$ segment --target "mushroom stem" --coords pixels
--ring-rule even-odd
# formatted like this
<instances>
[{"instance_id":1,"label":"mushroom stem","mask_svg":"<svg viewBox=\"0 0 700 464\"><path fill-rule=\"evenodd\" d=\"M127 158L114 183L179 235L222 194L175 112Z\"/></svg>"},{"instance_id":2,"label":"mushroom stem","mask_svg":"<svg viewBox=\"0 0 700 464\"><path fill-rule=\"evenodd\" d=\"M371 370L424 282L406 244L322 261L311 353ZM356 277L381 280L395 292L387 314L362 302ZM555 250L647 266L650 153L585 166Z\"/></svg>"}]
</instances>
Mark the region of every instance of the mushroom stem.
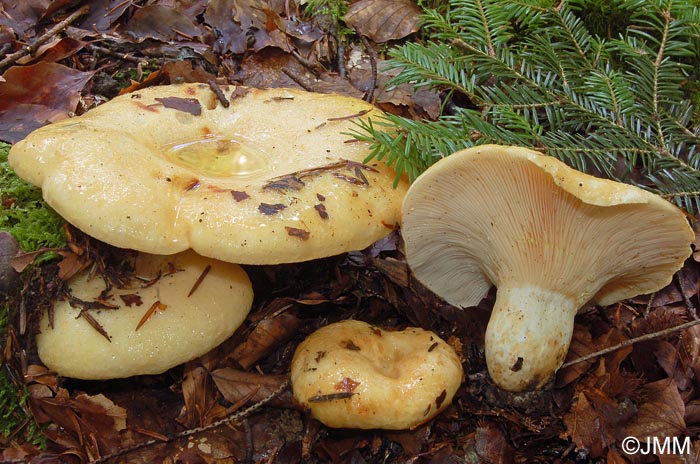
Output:
<instances>
[{"instance_id":1,"label":"mushroom stem","mask_svg":"<svg viewBox=\"0 0 700 464\"><path fill-rule=\"evenodd\" d=\"M485 356L490 376L497 385L505 390L520 391L542 387L554 374L564 361L572 337L575 315L580 307L575 300L560 293L532 285L499 285L495 304L485 334Z\"/></svg>"}]
</instances>

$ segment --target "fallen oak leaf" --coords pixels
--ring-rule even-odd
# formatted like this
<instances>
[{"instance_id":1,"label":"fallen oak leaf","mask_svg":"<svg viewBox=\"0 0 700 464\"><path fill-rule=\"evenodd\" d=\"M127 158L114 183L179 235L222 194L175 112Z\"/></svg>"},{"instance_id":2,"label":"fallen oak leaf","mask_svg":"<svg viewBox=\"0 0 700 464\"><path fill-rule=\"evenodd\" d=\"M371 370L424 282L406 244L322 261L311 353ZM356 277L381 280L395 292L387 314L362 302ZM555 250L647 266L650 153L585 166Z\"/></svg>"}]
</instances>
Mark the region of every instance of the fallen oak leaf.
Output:
<instances>
[{"instance_id":1,"label":"fallen oak leaf","mask_svg":"<svg viewBox=\"0 0 700 464\"><path fill-rule=\"evenodd\" d=\"M345 22L352 28L356 29L360 34L367 37L375 42L380 43L403 38L419 30L421 11L413 1L409 0L361 0L352 4L344 17Z\"/></svg>"}]
</instances>

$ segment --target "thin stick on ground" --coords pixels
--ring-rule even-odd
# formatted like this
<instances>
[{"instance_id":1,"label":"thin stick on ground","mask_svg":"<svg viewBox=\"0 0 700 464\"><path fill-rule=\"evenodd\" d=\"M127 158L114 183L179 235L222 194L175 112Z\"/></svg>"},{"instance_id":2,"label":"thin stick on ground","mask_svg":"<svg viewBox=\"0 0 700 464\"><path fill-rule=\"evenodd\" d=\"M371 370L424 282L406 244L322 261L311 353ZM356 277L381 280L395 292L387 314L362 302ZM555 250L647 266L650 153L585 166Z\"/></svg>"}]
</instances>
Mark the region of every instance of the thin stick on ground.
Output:
<instances>
[{"instance_id":1,"label":"thin stick on ground","mask_svg":"<svg viewBox=\"0 0 700 464\"><path fill-rule=\"evenodd\" d=\"M562 369L615 351L633 344L666 336L692 327L696 325L700 324L700 319L695 319L688 322L659 331L643 335L626 340L620 343L588 354L563 364L561 367Z\"/></svg>"},{"instance_id":2,"label":"thin stick on ground","mask_svg":"<svg viewBox=\"0 0 700 464\"><path fill-rule=\"evenodd\" d=\"M102 463L117 457L125 455L140 449L160 443L167 443L181 438L185 438L226 424L239 422L278 396L285 389L289 386L289 379L286 379L277 389L261 400L231 415L207 425L182 431L169 436L164 436L145 441L128 448L122 449L93 461L96 464ZM252 392L251 396L255 394L257 392Z\"/></svg>"},{"instance_id":3,"label":"thin stick on ground","mask_svg":"<svg viewBox=\"0 0 700 464\"><path fill-rule=\"evenodd\" d=\"M30 54L37 50L41 45L66 28L78 18L89 12L89 5L85 5L74 12L41 35L34 40L28 45L15 52L8 55L0 62L0 69L3 69L13 64L18 60L25 56Z\"/></svg>"}]
</instances>

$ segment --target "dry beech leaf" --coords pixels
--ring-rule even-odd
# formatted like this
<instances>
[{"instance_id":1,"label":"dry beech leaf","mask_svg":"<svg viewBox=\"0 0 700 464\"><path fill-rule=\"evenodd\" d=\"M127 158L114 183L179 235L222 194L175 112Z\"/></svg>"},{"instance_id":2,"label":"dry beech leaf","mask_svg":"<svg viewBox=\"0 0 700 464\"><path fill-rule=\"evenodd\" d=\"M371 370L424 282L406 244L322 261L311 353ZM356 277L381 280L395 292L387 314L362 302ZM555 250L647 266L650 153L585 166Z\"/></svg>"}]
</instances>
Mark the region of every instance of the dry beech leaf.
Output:
<instances>
[{"instance_id":1,"label":"dry beech leaf","mask_svg":"<svg viewBox=\"0 0 700 464\"><path fill-rule=\"evenodd\" d=\"M685 404L673 379L664 379L644 385L644 396L647 400L639 406L638 412L635 418L625 429L628 434L643 440L647 437L657 437L661 440L665 437L686 436L688 432L685 421Z\"/></svg>"},{"instance_id":2,"label":"dry beech leaf","mask_svg":"<svg viewBox=\"0 0 700 464\"><path fill-rule=\"evenodd\" d=\"M475 447L477 455L485 462L503 464L514 462L514 456L512 447L509 444L500 428L492 422L486 422L482 425L477 427L475 435Z\"/></svg>"},{"instance_id":3,"label":"dry beech leaf","mask_svg":"<svg viewBox=\"0 0 700 464\"><path fill-rule=\"evenodd\" d=\"M360 34L369 38L375 42L380 43L403 38L419 30L419 18L422 11L410 0L361 0L351 5L344 19L349 26L357 30Z\"/></svg>"},{"instance_id":4,"label":"dry beech leaf","mask_svg":"<svg viewBox=\"0 0 700 464\"><path fill-rule=\"evenodd\" d=\"M2 76L6 80L0 88L0 139L12 143L22 139L30 132L50 122L54 122L68 117L76 108L83 88L95 71L85 72L73 69L57 63L40 62L30 66L12 66Z\"/></svg>"},{"instance_id":5,"label":"dry beech leaf","mask_svg":"<svg viewBox=\"0 0 700 464\"><path fill-rule=\"evenodd\" d=\"M25 56L17 60L17 63L22 65L32 63L39 61L50 62L57 62L73 55L78 51L85 46L85 42L69 37L57 39L42 45L37 49L35 53Z\"/></svg>"},{"instance_id":6,"label":"dry beech leaf","mask_svg":"<svg viewBox=\"0 0 700 464\"><path fill-rule=\"evenodd\" d=\"M192 38L199 37L203 32L190 18L175 9L156 4L152 4L136 9L134 15L131 17L123 31L139 43L149 38L164 41L173 41L184 38Z\"/></svg>"},{"instance_id":7,"label":"dry beech leaf","mask_svg":"<svg viewBox=\"0 0 700 464\"><path fill-rule=\"evenodd\" d=\"M610 426L600 410L614 410L617 405L613 400L601 394L596 394L594 400L590 402L585 392L579 392L575 397L575 401L570 411L565 415L564 422L568 430L561 436L571 438L578 450L588 450L592 457L603 457L607 447L615 442L615 437L612 433Z\"/></svg>"},{"instance_id":8,"label":"dry beech leaf","mask_svg":"<svg viewBox=\"0 0 700 464\"><path fill-rule=\"evenodd\" d=\"M195 364L194 362L186 363L182 387L182 394L184 401L184 405L177 420L184 425L188 427L193 427L200 426L206 422L206 418L207 413L211 408L214 400L213 395L209 395L208 380L208 374L204 368Z\"/></svg>"},{"instance_id":9,"label":"dry beech leaf","mask_svg":"<svg viewBox=\"0 0 700 464\"><path fill-rule=\"evenodd\" d=\"M87 15L81 18L76 24L77 27L96 35L108 32L113 25L124 13L132 4L121 0L91 0L90 5L90 9Z\"/></svg>"},{"instance_id":10,"label":"dry beech leaf","mask_svg":"<svg viewBox=\"0 0 700 464\"><path fill-rule=\"evenodd\" d=\"M246 400L254 403L262 400L280 388L286 379L286 375L266 375L248 372L226 367L212 371L211 376L217 388L228 402L235 404Z\"/></svg>"},{"instance_id":11,"label":"dry beech leaf","mask_svg":"<svg viewBox=\"0 0 700 464\"><path fill-rule=\"evenodd\" d=\"M283 314L277 317L261 320L245 341L238 346L231 355L245 370L261 359L270 353L277 347L287 342L297 331L301 323L299 319L295 316L290 314Z\"/></svg>"},{"instance_id":12,"label":"dry beech leaf","mask_svg":"<svg viewBox=\"0 0 700 464\"><path fill-rule=\"evenodd\" d=\"M127 410L102 394L91 396L84 393L80 393L74 397L69 397L67 391L59 390L54 398L46 397L32 397L31 401L33 410L37 412L43 423L49 420L63 428L68 435L63 438L81 444L86 455L99 456L101 452L109 453L118 449L121 443L121 432L126 429L127 417Z\"/></svg>"},{"instance_id":13,"label":"dry beech leaf","mask_svg":"<svg viewBox=\"0 0 700 464\"><path fill-rule=\"evenodd\" d=\"M232 17L234 5L233 0L212 0L208 5L204 14L204 18L207 24L216 30L218 36L213 45L213 51L217 53L225 53L229 52L236 54L245 52L247 48L246 37L247 28L250 26L250 20L243 18L238 21L234 21Z\"/></svg>"}]
</instances>

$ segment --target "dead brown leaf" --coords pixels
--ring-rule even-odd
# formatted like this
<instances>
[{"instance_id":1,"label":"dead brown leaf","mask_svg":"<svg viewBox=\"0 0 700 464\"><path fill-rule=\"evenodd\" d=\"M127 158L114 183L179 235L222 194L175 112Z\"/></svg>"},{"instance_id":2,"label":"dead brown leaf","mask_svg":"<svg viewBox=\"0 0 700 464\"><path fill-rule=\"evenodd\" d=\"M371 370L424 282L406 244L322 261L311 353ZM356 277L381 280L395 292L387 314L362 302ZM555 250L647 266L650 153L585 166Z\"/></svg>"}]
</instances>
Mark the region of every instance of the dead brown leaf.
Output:
<instances>
[{"instance_id":1,"label":"dead brown leaf","mask_svg":"<svg viewBox=\"0 0 700 464\"><path fill-rule=\"evenodd\" d=\"M15 142L22 139L31 131L48 123L67 118L76 108L82 89L95 73L75 70L56 63L41 62L30 66L12 66L3 75L5 82L0 82L0 140Z\"/></svg>"},{"instance_id":2,"label":"dead brown leaf","mask_svg":"<svg viewBox=\"0 0 700 464\"><path fill-rule=\"evenodd\" d=\"M278 316L262 320L256 326L244 342L239 345L230 356L235 360L246 370L258 361L270 353L277 347L288 341L298 330L301 324L300 320L296 316L292 314L285 313Z\"/></svg>"},{"instance_id":3,"label":"dead brown leaf","mask_svg":"<svg viewBox=\"0 0 700 464\"><path fill-rule=\"evenodd\" d=\"M12 31L17 35L19 39L25 41L34 35L34 28L39 19L46 10L46 5L36 5L32 2L7 2L3 1L2 6L3 14L0 14L0 26L4 26Z\"/></svg>"},{"instance_id":4,"label":"dead brown leaf","mask_svg":"<svg viewBox=\"0 0 700 464\"><path fill-rule=\"evenodd\" d=\"M127 10L131 6L131 2L126 2L122 0L95 0L90 2L90 9L87 15L76 23L76 27L81 29L89 34L101 34L110 31L113 25Z\"/></svg>"},{"instance_id":5,"label":"dead brown leaf","mask_svg":"<svg viewBox=\"0 0 700 464\"><path fill-rule=\"evenodd\" d=\"M235 404L245 400L252 402L258 402L264 399L274 392L278 390L287 379L287 375L266 375L242 371L237 369L225 367L215 370L210 374L217 388L224 398L230 403Z\"/></svg>"},{"instance_id":6,"label":"dead brown leaf","mask_svg":"<svg viewBox=\"0 0 700 464\"><path fill-rule=\"evenodd\" d=\"M380 43L403 38L419 30L419 19L421 11L412 0L360 0L350 6L344 18L348 25L375 42Z\"/></svg>"},{"instance_id":7,"label":"dead brown leaf","mask_svg":"<svg viewBox=\"0 0 700 464\"><path fill-rule=\"evenodd\" d=\"M585 326L576 324L572 339L565 361L566 363L580 359L589 354L601 349L593 339L589 329ZM584 375L595 362L595 358L587 361L579 362L564 368L557 372L556 379L556 386L560 388L570 384Z\"/></svg>"},{"instance_id":8,"label":"dead brown leaf","mask_svg":"<svg viewBox=\"0 0 700 464\"><path fill-rule=\"evenodd\" d=\"M122 31L139 43L147 39L154 39L166 42L170 41L185 40L191 40L202 35L203 31L191 19L176 9L158 4L151 4L137 9Z\"/></svg>"},{"instance_id":9,"label":"dead brown leaf","mask_svg":"<svg viewBox=\"0 0 700 464\"><path fill-rule=\"evenodd\" d=\"M503 432L497 425L490 421L488 421L476 428L475 439L475 448L479 457L485 462L496 464L505 464L512 463L514 459L513 449L506 439Z\"/></svg>"},{"instance_id":10,"label":"dead brown leaf","mask_svg":"<svg viewBox=\"0 0 700 464\"><path fill-rule=\"evenodd\" d=\"M48 417L53 423L58 424L71 435L53 436L59 440L66 440L82 444L79 451L89 460L94 460L104 455L109 454L119 449L121 442L120 432L126 429L127 411L123 408L115 404L103 394L91 395L80 393L71 398L65 390L59 390L55 397L31 397L32 408L38 412L34 417ZM46 434L51 438L52 434Z\"/></svg>"},{"instance_id":11,"label":"dead brown leaf","mask_svg":"<svg viewBox=\"0 0 700 464\"><path fill-rule=\"evenodd\" d=\"M53 62L57 62L74 54L86 44L82 41L68 37L56 39L39 47L33 54L18 59L16 63L24 65L38 61Z\"/></svg>"},{"instance_id":12,"label":"dead brown leaf","mask_svg":"<svg viewBox=\"0 0 700 464\"><path fill-rule=\"evenodd\" d=\"M213 51L218 54L235 53L243 53L247 48L246 32L247 28L239 21L233 19L234 0L211 0L204 13L204 18L207 24L214 29L214 41L212 45Z\"/></svg>"},{"instance_id":13,"label":"dead brown leaf","mask_svg":"<svg viewBox=\"0 0 700 464\"><path fill-rule=\"evenodd\" d=\"M674 379L664 379L644 385L643 393L646 400L638 407L638 412L632 421L626 425L625 429L627 434L635 437L644 443L650 438L662 439L668 437L688 436L688 432L684 418L685 412L685 405L673 380Z\"/></svg>"},{"instance_id":14,"label":"dead brown leaf","mask_svg":"<svg viewBox=\"0 0 700 464\"><path fill-rule=\"evenodd\" d=\"M190 428L203 426L209 423L208 416L210 411L215 405L215 399L209 383L209 376L206 370L192 362L186 364L184 376L182 383L182 393L184 400L184 405L177 421Z\"/></svg>"},{"instance_id":15,"label":"dead brown leaf","mask_svg":"<svg viewBox=\"0 0 700 464\"><path fill-rule=\"evenodd\" d=\"M614 401L602 394L595 395L595 402L590 400L585 392L579 392L574 398L574 403L571 409L563 418L567 428L565 436L573 441L579 450L587 450L594 457L603 457L608 447L615 442L615 437L611 431L610 426L597 408L615 409L617 405Z\"/></svg>"},{"instance_id":16,"label":"dead brown leaf","mask_svg":"<svg viewBox=\"0 0 700 464\"><path fill-rule=\"evenodd\" d=\"M700 379L700 326L694 326L681 333L679 347L679 358L682 365L687 369L692 370L695 379Z\"/></svg>"}]
</instances>

